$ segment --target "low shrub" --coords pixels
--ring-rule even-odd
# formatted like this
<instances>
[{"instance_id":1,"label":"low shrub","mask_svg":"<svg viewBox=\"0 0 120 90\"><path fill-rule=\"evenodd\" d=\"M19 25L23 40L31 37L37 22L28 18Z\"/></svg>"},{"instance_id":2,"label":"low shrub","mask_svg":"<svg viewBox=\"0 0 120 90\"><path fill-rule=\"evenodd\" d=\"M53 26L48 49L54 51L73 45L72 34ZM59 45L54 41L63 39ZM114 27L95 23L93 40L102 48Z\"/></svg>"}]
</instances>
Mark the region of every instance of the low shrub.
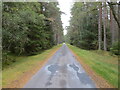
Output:
<instances>
[{"instance_id":1,"label":"low shrub","mask_svg":"<svg viewBox=\"0 0 120 90\"><path fill-rule=\"evenodd\" d=\"M120 42L115 42L110 49L111 53L116 55L120 55Z\"/></svg>"}]
</instances>

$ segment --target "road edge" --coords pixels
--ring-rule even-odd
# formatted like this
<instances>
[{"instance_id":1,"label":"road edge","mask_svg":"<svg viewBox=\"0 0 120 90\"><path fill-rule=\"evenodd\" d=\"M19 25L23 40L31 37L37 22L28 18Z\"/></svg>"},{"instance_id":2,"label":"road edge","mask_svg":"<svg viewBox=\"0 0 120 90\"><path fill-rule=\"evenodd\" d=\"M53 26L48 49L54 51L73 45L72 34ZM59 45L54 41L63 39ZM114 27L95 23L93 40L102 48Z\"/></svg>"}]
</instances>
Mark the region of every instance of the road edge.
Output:
<instances>
[{"instance_id":1,"label":"road edge","mask_svg":"<svg viewBox=\"0 0 120 90\"><path fill-rule=\"evenodd\" d=\"M26 83L30 80L32 76L36 74L47 62L49 59L50 58L59 50L61 46L56 48L55 49L50 51L50 53L46 58L45 60L39 61L41 62L37 64L36 67L33 68L33 69L26 72L24 72L24 73L21 77L16 80L15 79L12 83L11 81L11 84L10 84L5 87L2 88L23 88ZM21 78L22 78L22 79L21 80Z\"/></svg>"},{"instance_id":2,"label":"road edge","mask_svg":"<svg viewBox=\"0 0 120 90\"><path fill-rule=\"evenodd\" d=\"M96 85L97 88L115 88L115 87L111 85L103 78L94 71L93 71L91 67L83 62L83 59L79 56L70 48L69 47L68 45L69 50L72 52L72 53L75 57L76 59L82 66L86 72L91 78Z\"/></svg>"}]
</instances>

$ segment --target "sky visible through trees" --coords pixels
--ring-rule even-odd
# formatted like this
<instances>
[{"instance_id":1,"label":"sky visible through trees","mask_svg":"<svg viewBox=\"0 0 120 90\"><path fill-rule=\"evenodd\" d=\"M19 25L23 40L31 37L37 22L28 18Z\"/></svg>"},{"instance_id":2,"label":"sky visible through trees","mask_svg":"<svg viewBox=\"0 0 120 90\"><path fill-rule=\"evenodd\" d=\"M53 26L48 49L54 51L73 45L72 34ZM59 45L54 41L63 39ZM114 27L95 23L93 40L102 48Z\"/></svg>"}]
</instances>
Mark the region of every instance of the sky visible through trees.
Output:
<instances>
[{"instance_id":1,"label":"sky visible through trees","mask_svg":"<svg viewBox=\"0 0 120 90\"><path fill-rule=\"evenodd\" d=\"M71 10L70 24L67 28L68 33L67 34L65 37L66 37L66 41L73 45L74 45L81 48L90 50L93 49L97 50L96 49L108 51L110 50L117 53L118 52L119 42L118 44L119 36L119 8L119 2L75 2ZM113 49L117 48L116 49L116 50Z\"/></svg>"},{"instance_id":2,"label":"sky visible through trees","mask_svg":"<svg viewBox=\"0 0 120 90\"><path fill-rule=\"evenodd\" d=\"M67 33L66 27L69 26L69 22L71 15L71 13L70 12L72 7L74 3L72 0L66 1L58 0L60 9L63 13L64 12L61 16L61 18L63 25L64 31L64 35L68 34Z\"/></svg>"},{"instance_id":3,"label":"sky visible through trees","mask_svg":"<svg viewBox=\"0 0 120 90\"><path fill-rule=\"evenodd\" d=\"M27 58L31 60L30 64L31 63L33 62L31 57L34 57L34 60L37 58L33 56L41 55L37 59L42 58L39 60L43 60L48 56L50 56L48 54L41 56L45 52L50 53L46 51L49 50L56 50L64 43L66 43L65 47L66 47L68 46L73 48L78 54L78 55L83 56L87 59L87 62L93 63L98 66L95 69L96 69L108 79L111 77L107 78L107 73L110 74L106 71L109 71L115 75L117 75L117 70L115 71L108 67L111 66L114 62L115 59L115 69L118 65L116 57L120 55L120 2L116 1L112 2L110 2L111 0L104 2L106 1L100 2L95 2L96 0L89 2L86 1L86 0L79 2L79 0L75 2L76 1L70 0L68 1L58 0L58 2L42 2L44 1L38 2L3 2L2 5L2 36L1 34L2 40L2 66L3 71L12 65L17 64L15 65L21 66L19 59L20 57L23 61L22 60L23 65L26 58ZM104 64L104 59L107 63L109 59L114 61L110 65L108 62L108 66ZM102 73L99 68L100 64L102 68L107 68L105 73L103 69ZM111 81L111 83L115 86L117 86L117 81L114 84L114 76ZM59 53L62 54L66 53L63 48L63 52ZM94 59L93 55L95 55L96 55ZM117 80L116 76L115 76L115 80ZM98 56L99 58L97 62L97 60ZM95 54L94 53L95 51L97 53ZM51 52L50 55L52 55ZM32 64L29 65L32 66ZM52 47L57 47L55 48ZM9 68L12 69L14 68Z\"/></svg>"},{"instance_id":4,"label":"sky visible through trees","mask_svg":"<svg viewBox=\"0 0 120 90\"><path fill-rule=\"evenodd\" d=\"M80 48L91 50L98 50L110 51L115 54L119 55L118 48L119 50L119 45L118 40L120 24L119 15L120 10L119 9L120 7L119 2L73 2L72 0L68 2L66 1L61 2L63 1L58 0L58 2L3 2L2 9L3 14L2 15L2 29L3 37L2 35L3 41L3 50L4 62L5 64L8 60L9 62L8 57L9 54L23 55L32 55L37 54L42 51L52 47L52 46L65 42L69 43Z\"/></svg>"}]
</instances>

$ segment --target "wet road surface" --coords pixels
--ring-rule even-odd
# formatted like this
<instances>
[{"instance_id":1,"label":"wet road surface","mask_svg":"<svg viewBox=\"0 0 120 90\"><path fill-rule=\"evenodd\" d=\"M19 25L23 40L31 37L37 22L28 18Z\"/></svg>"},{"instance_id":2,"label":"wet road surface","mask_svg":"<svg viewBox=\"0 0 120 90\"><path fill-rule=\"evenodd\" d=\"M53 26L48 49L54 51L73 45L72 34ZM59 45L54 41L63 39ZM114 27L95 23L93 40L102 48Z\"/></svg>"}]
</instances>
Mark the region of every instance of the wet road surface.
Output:
<instances>
[{"instance_id":1,"label":"wet road surface","mask_svg":"<svg viewBox=\"0 0 120 90\"><path fill-rule=\"evenodd\" d=\"M96 87L92 80L91 79L86 73L80 64L76 59L69 49L66 45L67 44L63 44L63 46L49 59L45 66L40 69L28 82L24 87L25 88L94 88Z\"/></svg>"}]
</instances>

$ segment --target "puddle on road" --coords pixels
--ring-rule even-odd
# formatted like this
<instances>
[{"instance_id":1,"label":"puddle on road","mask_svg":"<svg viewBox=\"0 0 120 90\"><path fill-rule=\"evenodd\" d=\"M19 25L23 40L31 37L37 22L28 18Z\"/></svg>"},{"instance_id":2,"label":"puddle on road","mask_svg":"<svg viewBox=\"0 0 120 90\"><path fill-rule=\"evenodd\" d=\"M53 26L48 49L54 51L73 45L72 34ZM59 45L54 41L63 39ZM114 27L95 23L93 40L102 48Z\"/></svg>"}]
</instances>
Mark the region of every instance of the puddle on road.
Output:
<instances>
[{"instance_id":1,"label":"puddle on road","mask_svg":"<svg viewBox=\"0 0 120 90\"><path fill-rule=\"evenodd\" d=\"M91 82L91 81L87 75L86 73L78 73L77 71L77 75L80 81L85 84L90 84Z\"/></svg>"},{"instance_id":2,"label":"puddle on road","mask_svg":"<svg viewBox=\"0 0 120 90\"><path fill-rule=\"evenodd\" d=\"M48 71L50 71L53 75L58 69L59 67L56 63L55 65L51 65L48 67Z\"/></svg>"},{"instance_id":3,"label":"puddle on road","mask_svg":"<svg viewBox=\"0 0 120 90\"><path fill-rule=\"evenodd\" d=\"M74 64L70 65L68 65L76 71L79 71L79 67L78 67Z\"/></svg>"},{"instance_id":4,"label":"puddle on road","mask_svg":"<svg viewBox=\"0 0 120 90\"><path fill-rule=\"evenodd\" d=\"M84 72L80 73L80 68L76 65L74 63L71 65L72 64L68 65L75 70L77 74L77 76L79 79L81 83L88 84L92 83L88 75Z\"/></svg>"},{"instance_id":5,"label":"puddle on road","mask_svg":"<svg viewBox=\"0 0 120 90\"><path fill-rule=\"evenodd\" d=\"M58 72L58 70L61 70L60 72L65 73L67 72L66 70L70 70L72 73L76 75L72 77L75 77L76 76L77 78L74 79L77 79L78 78L78 79L82 83L87 85L88 84L89 85L89 84L92 84L92 82L88 75L84 72L83 71L81 72L80 68L77 65L73 63L73 64L69 64L66 66L66 65L60 66L58 64L51 65L47 67L48 71L50 71L51 73L50 76L49 75L48 82L46 83L46 86L49 86L52 85L52 82L51 81L55 74L56 74L56 72ZM62 86L65 86L61 84ZM67 66L69 66L67 67ZM66 68L66 69L65 68ZM65 70L64 70L65 69ZM71 70L72 70L72 71ZM64 75L64 74L63 74ZM62 81L61 81L62 82Z\"/></svg>"},{"instance_id":6,"label":"puddle on road","mask_svg":"<svg viewBox=\"0 0 120 90\"><path fill-rule=\"evenodd\" d=\"M52 72L51 73L48 79L48 83L47 81L46 86L48 86L52 85L51 81L53 77L59 68L60 67L56 64L52 65L51 65L47 67L48 71Z\"/></svg>"}]
</instances>

